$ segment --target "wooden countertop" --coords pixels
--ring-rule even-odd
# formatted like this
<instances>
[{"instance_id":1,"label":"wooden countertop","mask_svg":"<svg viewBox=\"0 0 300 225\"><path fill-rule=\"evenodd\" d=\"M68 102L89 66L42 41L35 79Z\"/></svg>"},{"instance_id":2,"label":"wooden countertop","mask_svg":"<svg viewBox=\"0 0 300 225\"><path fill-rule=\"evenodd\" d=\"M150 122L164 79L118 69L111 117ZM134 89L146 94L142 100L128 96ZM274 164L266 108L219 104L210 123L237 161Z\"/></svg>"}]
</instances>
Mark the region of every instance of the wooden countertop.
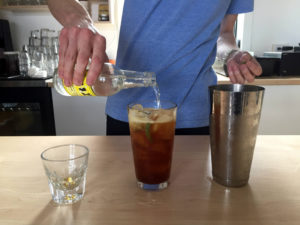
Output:
<instances>
[{"instance_id":1,"label":"wooden countertop","mask_svg":"<svg viewBox=\"0 0 300 225\"><path fill-rule=\"evenodd\" d=\"M212 181L208 136L176 136L170 185L167 189L155 192L141 190L136 186L132 155L129 137L81 136L52 136L48 137L0 137L1 146L0 155L0 224L11 225L34 225L55 224L59 225L76 224L133 225L137 224L154 225L226 225L259 225L298 225L300 220L300 136L258 136L254 155L249 184L241 188L227 188ZM67 143L76 143L83 144L89 147L90 151L86 190L84 198L76 204L69 206L59 206L52 203L47 181L39 154L47 147Z\"/></svg>"}]
</instances>

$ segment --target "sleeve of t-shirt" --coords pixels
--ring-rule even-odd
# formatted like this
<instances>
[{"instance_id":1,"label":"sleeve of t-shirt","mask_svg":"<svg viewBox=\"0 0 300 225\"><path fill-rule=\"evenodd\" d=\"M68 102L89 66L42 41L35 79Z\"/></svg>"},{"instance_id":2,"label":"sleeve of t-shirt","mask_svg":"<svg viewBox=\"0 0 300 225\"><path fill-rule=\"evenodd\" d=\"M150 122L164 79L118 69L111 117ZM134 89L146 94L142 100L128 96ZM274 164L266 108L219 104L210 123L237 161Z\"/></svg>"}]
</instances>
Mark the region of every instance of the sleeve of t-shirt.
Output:
<instances>
[{"instance_id":1,"label":"sleeve of t-shirt","mask_svg":"<svg viewBox=\"0 0 300 225\"><path fill-rule=\"evenodd\" d=\"M254 5L254 0L231 0L230 6L229 7L226 13L227 14L236 14L245 13L253 11Z\"/></svg>"}]
</instances>

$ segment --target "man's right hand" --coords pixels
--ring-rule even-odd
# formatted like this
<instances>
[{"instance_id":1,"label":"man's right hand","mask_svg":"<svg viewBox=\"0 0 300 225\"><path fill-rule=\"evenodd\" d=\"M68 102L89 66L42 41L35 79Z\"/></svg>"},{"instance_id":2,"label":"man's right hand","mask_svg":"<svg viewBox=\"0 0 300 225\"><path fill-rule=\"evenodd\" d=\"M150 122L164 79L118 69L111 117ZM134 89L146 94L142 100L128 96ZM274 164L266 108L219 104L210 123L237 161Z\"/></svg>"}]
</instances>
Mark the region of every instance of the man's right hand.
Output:
<instances>
[{"instance_id":1,"label":"man's right hand","mask_svg":"<svg viewBox=\"0 0 300 225\"><path fill-rule=\"evenodd\" d=\"M106 39L101 35L97 32L93 31L88 28L71 27L69 28L63 28L60 33L59 42L60 42L59 53L59 61L58 70L59 76L63 79L66 86L71 86L73 82L76 85L82 85L85 74L85 71L90 59L91 59L91 63L90 63L86 81L88 85L92 85L95 81L99 75L102 69L104 62L108 62L108 58L105 51L106 49Z\"/></svg>"}]
</instances>

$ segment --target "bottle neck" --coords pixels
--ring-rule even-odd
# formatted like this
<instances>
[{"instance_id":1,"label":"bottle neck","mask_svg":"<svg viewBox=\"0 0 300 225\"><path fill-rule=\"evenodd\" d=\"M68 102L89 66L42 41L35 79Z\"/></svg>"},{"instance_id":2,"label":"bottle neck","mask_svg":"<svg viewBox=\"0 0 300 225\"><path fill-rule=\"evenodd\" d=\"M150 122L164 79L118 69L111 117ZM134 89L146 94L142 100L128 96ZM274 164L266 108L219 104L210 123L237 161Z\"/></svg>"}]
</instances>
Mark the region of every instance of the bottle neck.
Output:
<instances>
[{"instance_id":1,"label":"bottle neck","mask_svg":"<svg viewBox=\"0 0 300 225\"><path fill-rule=\"evenodd\" d=\"M157 85L156 82L156 78L152 76L146 77L143 76L139 77L140 76L132 77L126 77L125 75L123 82L123 88L127 88L144 87L152 87Z\"/></svg>"},{"instance_id":2,"label":"bottle neck","mask_svg":"<svg viewBox=\"0 0 300 225\"><path fill-rule=\"evenodd\" d=\"M123 89L139 87L152 87L157 86L155 73L151 72L142 72L126 70L122 70L115 67L113 64L105 63L102 71L101 76L112 76L121 79L116 79L118 80L122 80L122 87Z\"/></svg>"}]
</instances>

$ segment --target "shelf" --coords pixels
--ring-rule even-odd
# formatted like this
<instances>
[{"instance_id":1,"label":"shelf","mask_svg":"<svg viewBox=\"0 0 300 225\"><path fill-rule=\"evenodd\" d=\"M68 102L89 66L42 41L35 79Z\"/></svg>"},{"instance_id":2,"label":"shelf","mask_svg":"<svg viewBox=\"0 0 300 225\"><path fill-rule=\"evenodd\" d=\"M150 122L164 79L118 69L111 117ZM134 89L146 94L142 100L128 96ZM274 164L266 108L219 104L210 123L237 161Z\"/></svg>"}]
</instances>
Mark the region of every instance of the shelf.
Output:
<instances>
[{"instance_id":1,"label":"shelf","mask_svg":"<svg viewBox=\"0 0 300 225\"><path fill-rule=\"evenodd\" d=\"M48 6L46 5L18 5L16 6L0 6L0 10L15 11L21 12L24 11L24 12L33 11L39 12L40 11L49 11Z\"/></svg>"},{"instance_id":2,"label":"shelf","mask_svg":"<svg viewBox=\"0 0 300 225\"><path fill-rule=\"evenodd\" d=\"M89 12L95 24L102 26L109 27L111 27L115 20L114 15L115 9L112 8L112 6L114 4L114 0L103 1L99 0L89 0L90 3L89 8L90 6ZM0 10L2 10L14 12L49 12L48 6L46 5L2 5L2 1L0 0ZM98 15L96 15L96 18L93 18L93 15L91 14L92 8L92 4L98 4L102 2L107 2L109 6L109 21L98 21ZM95 5L96 9L94 8L93 8L98 14L98 5ZM113 2L113 4L112 3L110 2Z\"/></svg>"}]
</instances>

